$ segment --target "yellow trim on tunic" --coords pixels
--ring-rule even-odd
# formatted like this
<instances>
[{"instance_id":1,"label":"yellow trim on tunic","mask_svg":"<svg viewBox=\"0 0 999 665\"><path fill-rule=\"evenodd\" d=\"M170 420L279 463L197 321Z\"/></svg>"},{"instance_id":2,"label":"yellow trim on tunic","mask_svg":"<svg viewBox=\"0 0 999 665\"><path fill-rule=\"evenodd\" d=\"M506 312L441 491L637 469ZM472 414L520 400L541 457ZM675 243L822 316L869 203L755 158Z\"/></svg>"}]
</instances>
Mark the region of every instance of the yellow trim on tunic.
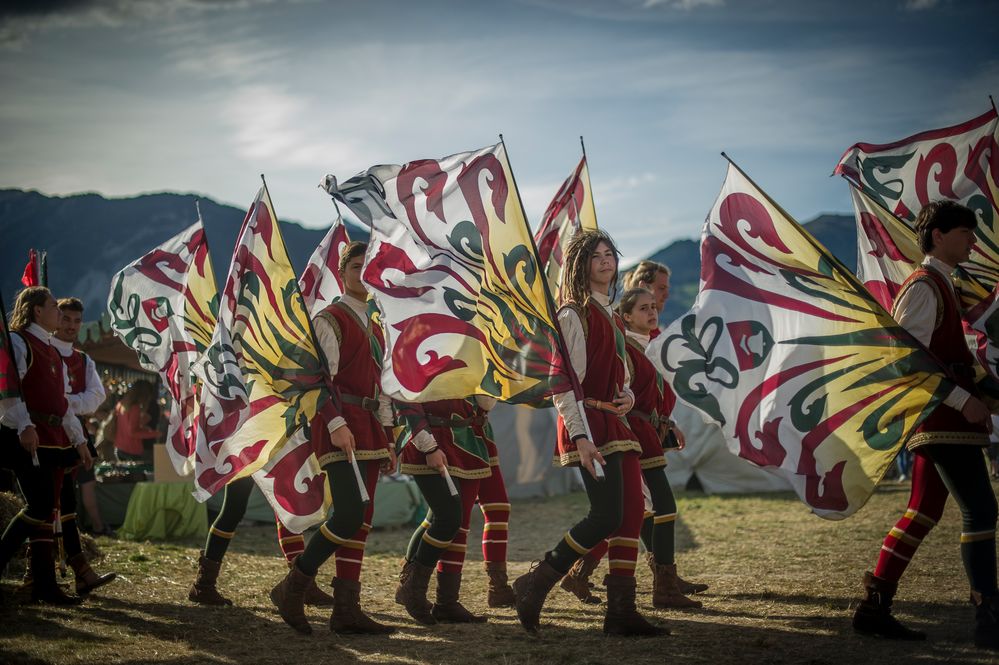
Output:
<instances>
[{"instance_id":1,"label":"yellow trim on tunic","mask_svg":"<svg viewBox=\"0 0 999 665\"><path fill-rule=\"evenodd\" d=\"M452 466L448 466L447 468L450 475L455 478L459 478L469 480L481 479L490 477L493 473L489 467L479 469L467 470ZM405 463L400 465L400 472L409 475L439 475L438 469L422 464L413 464Z\"/></svg>"},{"instance_id":2,"label":"yellow trim on tunic","mask_svg":"<svg viewBox=\"0 0 999 665\"><path fill-rule=\"evenodd\" d=\"M983 447L989 445L989 439L987 434L975 432L953 432L940 431L936 432L922 432L914 434L906 443L906 448L911 451L925 445L934 444L965 445L974 445Z\"/></svg>"},{"instance_id":3,"label":"yellow trim on tunic","mask_svg":"<svg viewBox=\"0 0 999 665\"><path fill-rule=\"evenodd\" d=\"M665 455L653 457L640 460L640 468L643 470L668 467L668 464Z\"/></svg>"},{"instance_id":4,"label":"yellow trim on tunic","mask_svg":"<svg viewBox=\"0 0 999 665\"><path fill-rule=\"evenodd\" d=\"M387 459L391 456L388 449L383 448L374 450L354 450L355 459L359 461L367 461ZM348 461L346 453L338 450L327 453L318 459L319 466L324 466L331 463L342 462Z\"/></svg>"},{"instance_id":5,"label":"yellow trim on tunic","mask_svg":"<svg viewBox=\"0 0 999 665\"><path fill-rule=\"evenodd\" d=\"M632 440L615 440L605 444L597 449L603 456L623 452L635 451L641 453L641 447L638 441ZM560 467L565 467L580 464L580 458L578 450L553 457L553 466Z\"/></svg>"}]
</instances>

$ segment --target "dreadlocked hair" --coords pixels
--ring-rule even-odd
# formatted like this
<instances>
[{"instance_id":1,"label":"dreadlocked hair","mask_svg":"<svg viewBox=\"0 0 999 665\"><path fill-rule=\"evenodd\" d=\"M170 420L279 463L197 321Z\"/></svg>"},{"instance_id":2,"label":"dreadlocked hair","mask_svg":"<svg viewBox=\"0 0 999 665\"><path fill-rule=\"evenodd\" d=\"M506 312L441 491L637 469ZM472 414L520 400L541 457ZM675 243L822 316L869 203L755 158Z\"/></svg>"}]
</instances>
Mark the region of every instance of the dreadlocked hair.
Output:
<instances>
[{"instance_id":1,"label":"dreadlocked hair","mask_svg":"<svg viewBox=\"0 0 999 665\"><path fill-rule=\"evenodd\" d=\"M630 314L641 296L648 296L654 298L654 294L649 290L643 287L637 287L626 290L622 295L616 309L619 315L623 316L626 314Z\"/></svg>"},{"instance_id":2,"label":"dreadlocked hair","mask_svg":"<svg viewBox=\"0 0 999 665\"><path fill-rule=\"evenodd\" d=\"M26 329L34 320L34 307L44 305L52 295L48 287L34 286L25 288L19 292L8 318L8 325L11 330L20 331Z\"/></svg>"},{"instance_id":3,"label":"dreadlocked hair","mask_svg":"<svg viewBox=\"0 0 999 665\"><path fill-rule=\"evenodd\" d=\"M574 303L581 306L587 303L591 293L589 274L590 260L601 242L605 243L615 255L614 293L610 295L612 302L616 294L616 285L618 280L617 265L617 257L619 253L612 239L604 230L581 230L573 235L566 247L565 253L563 278L559 293L559 305Z\"/></svg>"}]
</instances>

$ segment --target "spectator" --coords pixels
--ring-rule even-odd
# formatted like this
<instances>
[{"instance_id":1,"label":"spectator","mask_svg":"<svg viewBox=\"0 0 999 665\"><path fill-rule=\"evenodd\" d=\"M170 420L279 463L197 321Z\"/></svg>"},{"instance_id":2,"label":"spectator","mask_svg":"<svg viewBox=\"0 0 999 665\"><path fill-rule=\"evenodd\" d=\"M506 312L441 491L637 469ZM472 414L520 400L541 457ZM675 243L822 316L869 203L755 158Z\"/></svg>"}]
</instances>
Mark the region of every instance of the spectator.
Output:
<instances>
[{"instance_id":1,"label":"spectator","mask_svg":"<svg viewBox=\"0 0 999 665\"><path fill-rule=\"evenodd\" d=\"M115 422L114 443L118 459L124 461L147 461L148 457L145 452L144 441L153 440L159 437L158 431L149 427L151 419L150 410L155 399L155 390L153 384L145 380L138 380L133 384L115 407Z\"/></svg>"}]
</instances>

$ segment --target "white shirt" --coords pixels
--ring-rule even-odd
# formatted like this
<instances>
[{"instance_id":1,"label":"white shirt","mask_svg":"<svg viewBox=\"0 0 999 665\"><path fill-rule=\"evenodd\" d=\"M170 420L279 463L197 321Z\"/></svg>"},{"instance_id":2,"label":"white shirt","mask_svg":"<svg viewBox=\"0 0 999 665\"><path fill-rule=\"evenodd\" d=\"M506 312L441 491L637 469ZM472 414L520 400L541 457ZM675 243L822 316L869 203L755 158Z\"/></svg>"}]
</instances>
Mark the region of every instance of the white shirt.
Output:
<instances>
[{"instance_id":1,"label":"white shirt","mask_svg":"<svg viewBox=\"0 0 999 665\"><path fill-rule=\"evenodd\" d=\"M318 317L312 321L318 342L325 355L331 377L336 376L341 356L340 349L340 332L336 323L327 317ZM366 327L368 320L368 312L366 303L348 294L344 294L340 299L357 317L359 325ZM391 426L393 422L391 400L386 396L380 394L377 417L382 426ZM327 425L330 433L347 424L343 416L338 416Z\"/></svg>"},{"instance_id":2,"label":"white shirt","mask_svg":"<svg viewBox=\"0 0 999 665\"><path fill-rule=\"evenodd\" d=\"M569 355L569 360L580 382L584 380L587 368L586 363L587 354L585 334L582 321L575 308L566 306L560 309L557 316L559 327ZM553 401L558 412L562 417L570 437L586 436L586 430L583 425L582 417L573 392L569 392L553 396ZM614 314L609 296L598 292L592 292L589 297L603 308L612 322ZM624 367L624 381L623 392L630 397L633 405L634 396L630 389L630 374L626 361Z\"/></svg>"},{"instance_id":3,"label":"white shirt","mask_svg":"<svg viewBox=\"0 0 999 665\"><path fill-rule=\"evenodd\" d=\"M85 387L83 392L74 394L67 391L67 399L71 408L76 415L89 415L95 412L106 399L106 393L96 369L96 365L89 356L85 356ZM52 336L50 340L51 345L57 349L63 358L70 358L75 351L73 344ZM69 380L68 369L64 368L68 384Z\"/></svg>"},{"instance_id":4,"label":"white shirt","mask_svg":"<svg viewBox=\"0 0 999 665\"><path fill-rule=\"evenodd\" d=\"M928 348L933 334L936 328L937 299L935 287L923 281L918 281L910 286L894 303L893 314L895 320L921 343ZM957 295L952 282L953 267L934 257L926 256L922 265L939 273L944 279L953 298L957 301ZM944 401L946 405L961 411L971 394L957 385Z\"/></svg>"},{"instance_id":5,"label":"white shirt","mask_svg":"<svg viewBox=\"0 0 999 665\"><path fill-rule=\"evenodd\" d=\"M13 428L20 434L28 427L33 425L26 405L20 397L15 397L0 400L0 420L5 426ZM81 425L71 404L63 418L63 427L74 445L86 444L86 439ZM27 372L27 344L19 334L11 334L12 351L19 378L23 379ZM47 344L51 344L51 334L36 323L31 323L20 334L30 334ZM67 374L64 370L64 390L68 393L69 388Z\"/></svg>"},{"instance_id":6,"label":"white shirt","mask_svg":"<svg viewBox=\"0 0 999 665\"><path fill-rule=\"evenodd\" d=\"M637 341L643 350L647 348L651 341L651 336L647 334L643 334L626 329L626 334L628 337Z\"/></svg>"}]
</instances>

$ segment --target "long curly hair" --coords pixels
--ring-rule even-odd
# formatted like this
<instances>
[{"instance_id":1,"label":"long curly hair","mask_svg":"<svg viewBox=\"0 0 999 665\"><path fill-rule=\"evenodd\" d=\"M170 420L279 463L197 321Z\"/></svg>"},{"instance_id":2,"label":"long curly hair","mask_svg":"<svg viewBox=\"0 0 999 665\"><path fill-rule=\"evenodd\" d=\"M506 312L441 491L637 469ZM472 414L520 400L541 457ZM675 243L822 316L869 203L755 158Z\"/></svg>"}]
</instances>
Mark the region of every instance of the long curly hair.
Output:
<instances>
[{"instance_id":1,"label":"long curly hair","mask_svg":"<svg viewBox=\"0 0 999 665\"><path fill-rule=\"evenodd\" d=\"M605 231L588 229L577 232L567 244L565 253L563 278L559 293L559 305L574 303L578 305L585 305L590 297L590 283L589 272L590 260L601 242L605 242L615 255L615 269L611 299L615 299L618 279L618 261L619 253L613 240Z\"/></svg>"},{"instance_id":2,"label":"long curly hair","mask_svg":"<svg viewBox=\"0 0 999 665\"><path fill-rule=\"evenodd\" d=\"M8 325L11 330L22 331L34 322L34 307L44 305L52 295L48 287L34 286L25 288L18 293L13 307L8 317Z\"/></svg>"}]
</instances>

